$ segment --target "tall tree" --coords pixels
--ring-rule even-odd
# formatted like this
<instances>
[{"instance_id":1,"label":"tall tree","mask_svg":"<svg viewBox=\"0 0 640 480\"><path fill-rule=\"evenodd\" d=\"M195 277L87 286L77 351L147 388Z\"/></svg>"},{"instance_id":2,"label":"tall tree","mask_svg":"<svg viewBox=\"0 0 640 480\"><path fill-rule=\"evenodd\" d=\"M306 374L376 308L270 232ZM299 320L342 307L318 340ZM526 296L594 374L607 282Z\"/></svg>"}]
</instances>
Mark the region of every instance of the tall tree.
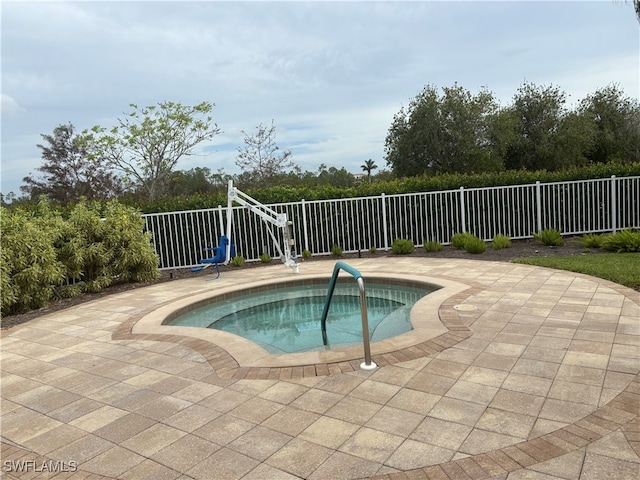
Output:
<instances>
[{"instance_id":1,"label":"tall tree","mask_svg":"<svg viewBox=\"0 0 640 480\"><path fill-rule=\"evenodd\" d=\"M578 107L579 112L590 119L596 127L595 141L592 148L586 155L591 163L606 163L611 161L630 162L640 162L640 104L637 99L626 97L618 85L610 85L589 95L581 101Z\"/></svg>"},{"instance_id":2,"label":"tall tree","mask_svg":"<svg viewBox=\"0 0 640 480\"><path fill-rule=\"evenodd\" d=\"M126 117L117 119L117 125L110 130L97 126L84 132L84 141L94 149L94 158L103 158L114 168L123 172L129 187L140 189L148 199L156 198L166 193L167 183L179 160L185 156L193 155L195 146L204 141L210 140L221 131L212 120L211 114L214 104L209 102L202 102L194 106L188 106L173 102L161 102L156 106L149 106L141 108L134 104L130 105L133 110Z\"/></svg>"},{"instance_id":3,"label":"tall tree","mask_svg":"<svg viewBox=\"0 0 640 480\"><path fill-rule=\"evenodd\" d=\"M24 185L20 187L21 191L33 198L43 195L54 201L64 203L72 201L77 201L82 197L89 199L103 199L117 196L122 193L122 182L107 166L103 158L99 156L91 156L87 145L81 141L80 136L76 134L74 126L69 123L57 126L54 130L52 135L40 134L45 143L36 145L41 151L43 162L36 170L43 175L38 176L30 175L23 178Z\"/></svg>"},{"instance_id":4,"label":"tall tree","mask_svg":"<svg viewBox=\"0 0 640 480\"><path fill-rule=\"evenodd\" d=\"M365 161L365 162L361 167L363 171L367 172L367 176L370 181L372 171L378 168L378 167L372 159L369 159Z\"/></svg>"},{"instance_id":5,"label":"tall tree","mask_svg":"<svg viewBox=\"0 0 640 480\"><path fill-rule=\"evenodd\" d=\"M394 117L386 138L385 147L387 163L397 176L411 176L426 173L467 173L497 170L501 168L501 158L493 152L491 141L492 120L498 109L498 105L491 92L483 89L475 96L456 84L452 87L442 89L442 96L434 86L428 84L411 102L406 110L403 106Z\"/></svg>"},{"instance_id":6,"label":"tall tree","mask_svg":"<svg viewBox=\"0 0 640 480\"><path fill-rule=\"evenodd\" d=\"M502 113L511 118L510 125L514 130L505 155L505 165L507 169L546 170L553 171L568 167L587 163L586 153L590 150L594 140L595 130L593 124L586 116L570 111L566 108L566 94L555 86L539 86L526 82L518 90L510 107Z\"/></svg>"},{"instance_id":7,"label":"tall tree","mask_svg":"<svg viewBox=\"0 0 640 480\"><path fill-rule=\"evenodd\" d=\"M250 182L255 185L264 187L272 185L277 176L281 175L297 167L291 158L292 152L288 150L281 152L275 141L276 129L273 119L271 125L267 126L260 124L256 127L256 133L251 135L242 130L244 138L244 146L238 148L238 153L236 161L236 165L242 169L245 178L248 177Z\"/></svg>"}]
</instances>

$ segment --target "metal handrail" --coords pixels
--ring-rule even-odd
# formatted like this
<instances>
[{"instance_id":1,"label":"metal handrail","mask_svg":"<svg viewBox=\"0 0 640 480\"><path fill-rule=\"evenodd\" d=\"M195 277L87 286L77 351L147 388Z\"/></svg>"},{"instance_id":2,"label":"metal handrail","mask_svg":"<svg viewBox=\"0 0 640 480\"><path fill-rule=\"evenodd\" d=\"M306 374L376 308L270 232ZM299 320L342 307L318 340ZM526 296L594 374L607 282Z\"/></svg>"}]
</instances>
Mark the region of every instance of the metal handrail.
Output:
<instances>
[{"instance_id":1,"label":"metal handrail","mask_svg":"<svg viewBox=\"0 0 640 480\"><path fill-rule=\"evenodd\" d=\"M374 370L377 366L371 359L367 308L364 281L360 272L353 267L341 261L336 262L330 282L321 319L321 328L324 346L328 345L326 329L326 321L334 290L338 275L341 269L352 275L356 280L360 294L360 301L362 324L364 352L365 361L359 366L364 370Z\"/></svg>"}]
</instances>

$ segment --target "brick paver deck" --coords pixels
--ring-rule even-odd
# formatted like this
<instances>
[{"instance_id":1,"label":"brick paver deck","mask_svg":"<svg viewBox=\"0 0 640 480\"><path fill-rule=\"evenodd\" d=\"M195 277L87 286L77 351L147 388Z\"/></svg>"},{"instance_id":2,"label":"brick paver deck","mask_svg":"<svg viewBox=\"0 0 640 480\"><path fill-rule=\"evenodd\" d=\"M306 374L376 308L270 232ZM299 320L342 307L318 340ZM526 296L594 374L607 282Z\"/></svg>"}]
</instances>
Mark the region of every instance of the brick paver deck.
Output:
<instances>
[{"instance_id":1,"label":"brick paver deck","mask_svg":"<svg viewBox=\"0 0 640 480\"><path fill-rule=\"evenodd\" d=\"M365 275L418 278L446 286L422 309L421 315L440 325L429 338L416 336L415 343L372 344L375 371L361 371L359 355L312 354L294 357L262 356L244 343L224 344L209 334L159 325L171 305L233 287L248 288L261 282L290 280L294 275L280 265L226 272L215 282L201 276L121 293L42 317L3 333L1 347L2 471L5 478L238 479L295 478L326 479L635 479L640 475L640 293L603 280L577 274L515 264L466 260L400 258L350 260ZM299 279L332 273L333 261L302 263Z\"/></svg>"}]
</instances>

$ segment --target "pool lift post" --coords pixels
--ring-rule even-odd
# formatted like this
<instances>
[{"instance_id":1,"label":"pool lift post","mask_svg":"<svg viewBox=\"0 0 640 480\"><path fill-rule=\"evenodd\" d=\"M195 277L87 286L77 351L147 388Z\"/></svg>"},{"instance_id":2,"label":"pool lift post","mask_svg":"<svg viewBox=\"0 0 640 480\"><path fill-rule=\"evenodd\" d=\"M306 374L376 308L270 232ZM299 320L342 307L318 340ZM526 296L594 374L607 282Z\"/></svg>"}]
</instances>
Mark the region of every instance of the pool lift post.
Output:
<instances>
[{"instance_id":1,"label":"pool lift post","mask_svg":"<svg viewBox=\"0 0 640 480\"><path fill-rule=\"evenodd\" d=\"M299 266L295 252L292 247L296 244L293 235L293 223L287 219L286 213L279 213L272 209L262 204L248 195L233 186L233 181L229 179L228 186L227 225L226 237L231 239L233 216L233 202L238 203L246 208L251 212L257 215L264 222L284 265L293 269L293 273L299 273ZM280 243L272 230L270 225L281 228L284 239L284 249L280 248ZM226 246L226 255L227 263L230 259L231 251L231 242L230 239Z\"/></svg>"}]
</instances>

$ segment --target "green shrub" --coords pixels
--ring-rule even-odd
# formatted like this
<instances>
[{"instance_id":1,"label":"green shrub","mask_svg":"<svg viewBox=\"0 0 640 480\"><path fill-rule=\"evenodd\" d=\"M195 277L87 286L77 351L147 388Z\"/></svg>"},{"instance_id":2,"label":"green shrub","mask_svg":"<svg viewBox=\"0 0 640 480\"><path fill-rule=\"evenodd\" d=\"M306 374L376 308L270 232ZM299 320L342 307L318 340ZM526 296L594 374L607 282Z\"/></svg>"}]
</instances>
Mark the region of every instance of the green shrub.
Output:
<instances>
[{"instance_id":1,"label":"green shrub","mask_svg":"<svg viewBox=\"0 0 640 480\"><path fill-rule=\"evenodd\" d=\"M62 235L58 243L58 257L64 264L66 268L66 277L83 283L75 285L83 292L95 293L112 284L114 273L111 268L113 260L113 252L108 250L104 240L107 233L100 215L85 202L80 202L73 209L69 215ZM78 288L68 290L69 295L76 293Z\"/></svg>"},{"instance_id":2,"label":"green shrub","mask_svg":"<svg viewBox=\"0 0 640 480\"><path fill-rule=\"evenodd\" d=\"M606 236L602 243L602 248L619 253L628 252L640 252L640 231L631 228L624 230Z\"/></svg>"},{"instance_id":3,"label":"green shrub","mask_svg":"<svg viewBox=\"0 0 640 480\"><path fill-rule=\"evenodd\" d=\"M601 234L586 234L581 237L580 242L584 247L589 248L601 248L602 244L605 239L605 235Z\"/></svg>"},{"instance_id":4,"label":"green shrub","mask_svg":"<svg viewBox=\"0 0 640 480\"><path fill-rule=\"evenodd\" d=\"M510 237L507 236L502 234L497 234L493 237L492 242L492 247L496 250L508 248L511 246L511 241Z\"/></svg>"},{"instance_id":5,"label":"green shrub","mask_svg":"<svg viewBox=\"0 0 640 480\"><path fill-rule=\"evenodd\" d=\"M342 255L343 251L343 249L337 245L335 243L332 247L332 255L335 257L339 257Z\"/></svg>"},{"instance_id":6,"label":"green shrub","mask_svg":"<svg viewBox=\"0 0 640 480\"><path fill-rule=\"evenodd\" d=\"M304 259L308 259L312 257L312 255L310 251L306 249L302 252L302 256Z\"/></svg>"},{"instance_id":7,"label":"green shrub","mask_svg":"<svg viewBox=\"0 0 640 480\"><path fill-rule=\"evenodd\" d=\"M435 240L430 240L432 241L424 241L423 245L425 252L437 252L442 251L444 247L443 246L440 242Z\"/></svg>"},{"instance_id":8,"label":"green shrub","mask_svg":"<svg viewBox=\"0 0 640 480\"><path fill-rule=\"evenodd\" d=\"M16 303L18 298L18 293L17 289L11 280L11 272L13 267L10 263L9 255L3 247L0 251L0 305L3 313L9 312ZM3 218L6 213L3 210Z\"/></svg>"},{"instance_id":9,"label":"green shrub","mask_svg":"<svg viewBox=\"0 0 640 480\"><path fill-rule=\"evenodd\" d=\"M237 256L233 257L229 264L235 267L243 267L245 264L245 258L242 256L236 255Z\"/></svg>"},{"instance_id":10,"label":"green shrub","mask_svg":"<svg viewBox=\"0 0 640 480\"><path fill-rule=\"evenodd\" d=\"M65 265L59 261L55 245L62 233L64 222L58 214L51 210L47 202L41 202L33 213L18 209L9 210L0 207L1 253L0 259L1 311L2 315L6 315L44 307L53 297L57 288L65 278Z\"/></svg>"},{"instance_id":11,"label":"green shrub","mask_svg":"<svg viewBox=\"0 0 640 480\"><path fill-rule=\"evenodd\" d=\"M467 253L476 254L484 253L486 250L486 243L482 240L474 235L469 235L466 239L464 244L464 248Z\"/></svg>"},{"instance_id":12,"label":"green shrub","mask_svg":"<svg viewBox=\"0 0 640 480\"><path fill-rule=\"evenodd\" d=\"M369 249L369 253L373 255L375 255L377 251L376 247L372 247L370 248Z\"/></svg>"},{"instance_id":13,"label":"green shrub","mask_svg":"<svg viewBox=\"0 0 640 480\"><path fill-rule=\"evenodd\" d=\"M393 254L400 255L407 255L413 253L415 247L413 241L409 239L395 239L391 246L391 250Z\"/></svg>"},{"instance_id":14,"label":"green shrub","mask_svg":"<svg viewBox=\"0 0 640 480\"><path fill-rule=\"evenodd\" d=\"M552 228L543 230L537 233L532 234L536 240L544 245L549 246L562 246L564 242L561 233L557 230Z\"/></svg>"},{"instance_id":15,"label":"green shrub","mask_svg":"<svg viewBox=\"0 0 640 480\"><path fill-rule=\"evenodd\" d=\"M112 258L111 273L121 282L147 282L157 279L159 275L158 268L159 259L154 250L150 233L144 231L144 221L139 212L116 201L107 203L104 213L104 219L101 223L104 229L104 240L107 250L111 252Z\"/></svg>"},{"instance_id":16,"label":"green shrub","mask_svg":"<svg viewBox=\"0 0 640 480\"><path fill-rule=\"evenodd\" d=\"M451 244L454 248L459 249L463 249L465 248L465 244L468 238L473 237L473 235L467 232L458 232L460 233L455 233L451 238Z\"/></svg>"},{"instance_id":17,"label":"green shrub","mask_svg":"<svg viewBox=\"0 0 640 480\"><path fill-rule=\"evenodd\" d=\"M260 255L260 261L263 263L269 263L272 261L272 257L268 254L266 253L264 253Z\"/></svg>"},{"instance_id":18,"label":"green shrub","mask_svg":"<svg viewBox=\"0 0 640 480\"><path fill-rule=\"evenodd\" d=\"M84 292L97 292L115 282L146 282L158 278L158 260L151 243L150 234L143 232L144 221L137 210L114 201L101 206L97 203L81 202L71 208L66 220L45 201L40 201L28 211L18 208L0 210L2 231L0 265L0 284L2 288L1 309L3 315L44 307L54 296L67 297L76 296ZM63 285L65 278L74 280L70 286Z\"/></svg>"}]
</instances>

